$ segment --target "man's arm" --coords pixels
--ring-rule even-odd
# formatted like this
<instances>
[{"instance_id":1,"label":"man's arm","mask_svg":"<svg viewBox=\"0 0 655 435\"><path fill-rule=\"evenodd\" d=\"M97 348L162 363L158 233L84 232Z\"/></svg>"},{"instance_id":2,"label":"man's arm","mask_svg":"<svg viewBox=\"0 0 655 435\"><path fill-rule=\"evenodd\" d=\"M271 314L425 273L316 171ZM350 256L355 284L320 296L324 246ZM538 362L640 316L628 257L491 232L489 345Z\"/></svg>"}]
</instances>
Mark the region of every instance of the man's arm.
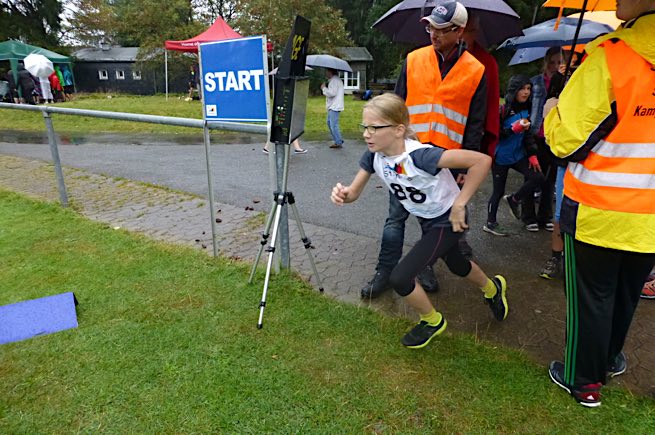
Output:
<instances>
[{"instance_id":1,"label":"man's arm","mask_svg":"<svg viewBox=\"0 0 655 435\"><path fill-rule=\"evenodd\" d=\"M484 133L487 107L487 83L486 76L483 75L471 101L466 125L463 138L462 148L475 151L480 151L481 142Z\"/></svg>"},{"instance_id":2,"label":"man's arm","mask_svg":"<svg viewBox=\"0 0 655 435\"><path fill-rule=\"evenodd\" d=\"M405 58L400 74L398 78L395 86L394 93L400 97L405 101L407 97L407 61Z\"/></svg>"},{"instance_id":3,"label":"man's arm","mask_svg":"<svg viewBox=\"0 0 655 435\"><path fill-rule=\"evenodd\" d=\"M328 81L328 85L323 87L322 90L323 94L328 97L332 98L338 95L339 91L339 86L336 80L329 79L331 80Z\"/></svg>"}]
</instances>

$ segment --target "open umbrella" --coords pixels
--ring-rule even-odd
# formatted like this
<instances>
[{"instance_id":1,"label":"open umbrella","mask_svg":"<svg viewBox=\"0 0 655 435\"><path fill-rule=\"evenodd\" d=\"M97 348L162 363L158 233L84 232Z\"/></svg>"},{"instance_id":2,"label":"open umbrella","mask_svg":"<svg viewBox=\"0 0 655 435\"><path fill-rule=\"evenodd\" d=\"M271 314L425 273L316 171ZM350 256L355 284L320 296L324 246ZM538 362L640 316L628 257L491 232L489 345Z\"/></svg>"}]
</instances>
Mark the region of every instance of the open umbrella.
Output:
<instances>
[{"instance_id":1,"label":"open umbrella","mask_svg":"<svg viewBox=\"0 0 655 435\"><path fill-rule=\"evenodd\" d=\"M332 69L340 71L344 71L352 73L352 69L346 61L336 57L330 55L324 54L320 54L318 55L308 55L306 59L306 65L313 67L320 67Z\"/></svg>"},{"instance_id":2,"label":"open umbrella","mask_svg":"<svg viewBox=\"0 0 655 435\"><path fill-rule=\"evenodd\" d=\"M509 66L531 62L537 60L543 59L548 49L547 47L533 47L529 48L522 48L518 49L508 64ZM590 21L606 24L614 29L618 28L623 22L617 18L614 12L606 11L595 11L593 12L587 12L584 19ZM577 44L575 51L581 53L584 49L584 44ZM579 19L580 13L568 15L567 17ZM566 50L570 49L570 46L565 46L564 49Z\"/></svg>"},{"instance_id":3,"label":"open umbrella","mask_svg":"<svg viewBox=\"0 0 655 435\"><path fill-rule=\"evenodd\" d=\"M616 0L547 0L542 7L555 7L562 8L583 9L583 5L586 11L610 11L616 9Z\"/></svg>"},{"instance_id":4,"label":"open umbrella","mask_svg":"<svg viewBox=\"0 0 655 435\"><path fill-rule=\"evenodd\" d=\"M25 57L23 61L25 69L29 71L33 76L46 78L51 75L54 71L54 67L51 61L46 57L40 54L32 53Z\"/></svg>"},{"instance_id":5,"label":"open umbrella","mask_svg":"<svg viewBox=\"0 0 655 435\"><path fill-rule=\"evenodd\" d=\"M516 37L510 38L498 47L499 49L506 48L513 48L548 47L553 46L572 45L574 42L579 43L586 43L594 39L599 35L612 32L614 29L609 25L587 20L582 20L579 33L576 35L579 19L575 18L565 17L560 20L560 26L555 31L554 27L557 19L552 19L538 24L524 30L525 35Z\"/></svg>"},{"instance_id":6,"label":"open umbrella","mask_svg":"<svg viewBox=\"0 0 655 435\"><path fill-rule=\"evenodd\" d=\"M578 38L586 11L597 11L606 10L604 11L616 10L616 0L547 0L543 7L558 7L559 11L558 20L561 16L564 8L574 8L581 9L581 13L578 20L578 26L573 41L573 45L577 44ZM571 58L567 63L564 76L567 77L571 66Z\"/></svg>"},{"instance_id":7,"label":"open umbrella","mask_svg":"<svg viewBox=\"0 0 655 435\"><path fill-rule=\"evenodd\" d=\"M420 22L421 18L430 14L436 3L436 0L404 0L393 7L375 22L372 27L376 28L391 38L394 42L409 43L419 45L430 45L430 37L425 31L425 25ZM497 44L512 36L522 35L520 18L516 12L502 0L458 0L470 11L474 12L480 19L481 34L478 42L485 47Z\"/></svg>"},{"instance_id":8,"label":"open umbrella","mask_svg":"<svg viewBox=\"0 0 655 435\"><path fill-rule=\"evenodd\" d=\"M538 60L543 60L549 47L532 47L528 48L521 48L516 51L514 55L509 62L508 66L532 62ZM583 53L585 44L577 44L574 52ZM571 49L571 46L562 46L562 50L567 51Z\"/></svg>"}]
</instances>

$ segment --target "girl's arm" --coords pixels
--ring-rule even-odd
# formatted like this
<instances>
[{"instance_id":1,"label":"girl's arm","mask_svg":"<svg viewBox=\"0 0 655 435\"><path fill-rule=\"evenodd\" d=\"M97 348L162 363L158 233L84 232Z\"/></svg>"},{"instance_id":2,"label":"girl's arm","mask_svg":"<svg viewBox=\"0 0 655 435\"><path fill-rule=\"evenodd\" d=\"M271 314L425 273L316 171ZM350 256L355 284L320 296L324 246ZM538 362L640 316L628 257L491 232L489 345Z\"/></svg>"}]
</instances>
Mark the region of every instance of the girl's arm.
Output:
<instances>
[{"instance_id":1,"label":"girl's arm","mask_svg":"<svg viewBox=\"0 0 655 435\"><path fill-rule=\"evenodd\" d=\"M475 192L485 179L491 166L492 159L487 155L477 152L466 150L446 150L442 155L438 163L438 168L444 168L467 169L467 175L466 180L453 204L449 218L455 232L461 232L468 227L465 221L465 207Z\"/></svg>"},{"instance_id":2,"label":"girl's arm","mask_svg":"<svg viewBox=\"0 0 655 435\"><path fill-rule=\"evenodd\" d=\"M333 203L339 206L341 206L346 203L350 203L357 200L366 184L370 178L371 174L363 169L360 169L352 182L349 186L344 186L339 182L332 190L330 198Z\"/></svg>"}]
</instances>

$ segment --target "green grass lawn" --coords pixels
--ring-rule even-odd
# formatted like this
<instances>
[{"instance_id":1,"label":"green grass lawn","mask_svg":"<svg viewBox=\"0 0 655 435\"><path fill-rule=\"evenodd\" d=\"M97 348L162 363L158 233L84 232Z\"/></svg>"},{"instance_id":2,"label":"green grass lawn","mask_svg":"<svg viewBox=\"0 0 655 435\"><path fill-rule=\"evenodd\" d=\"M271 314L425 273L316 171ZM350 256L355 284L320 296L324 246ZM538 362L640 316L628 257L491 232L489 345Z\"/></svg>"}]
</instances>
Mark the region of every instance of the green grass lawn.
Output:
<instances>
[{"instance_id":1,"label":"green grass lawn","mask_svg":"<svg viewBox=\"0 0 655 435\"><path fill-rule=\"evenodd\" d=\"M167 101L163 95L150 96L114 95L110 99L104 94L78 94L73 101L55 104L59 107L134 113L202 119L202 107L200 101L186 101L179 95L170 95ZM91 134L105 132L114 132L130 134L171 134L180 133L187 134L200 133L199 129L95 118L53 114L52 117L55 130L59 133ZM0 129L45 132L45 125L41 113L4 109L0 109ZM326 122L325 97L312 97L308 99L305 139L312 140L330 140ZM345 102L346 108L341 117L340 126L345 138L361 138L357 125L361 122L361 113L364 102L346 95ZM212 134L221 134L219 131Z\"/></svg>"},{"instance_id":2,"label":"green grass lawn","mask_svg":"<svg viewBox=\"0 0 655 435\"><path fill-rule=\"evenodd\" d=\"M69 210L0 191L0 305L73 290L80 303L78 311L79 328L0 346L0 434L66 433L418 433L655 433L655 402L609 386L600 409L582 408L548 380L545 367L535 365L517 351L482 342L469 335L445 333L421 351L403 349L398 340L411 323L338 302L319 294L292 275L277 275L271 282L263 330L256 329L262 276L252 286L247 284L249 265L210 257L191 249L158 243L84 219Z\"/></svg>"}]
</instances>

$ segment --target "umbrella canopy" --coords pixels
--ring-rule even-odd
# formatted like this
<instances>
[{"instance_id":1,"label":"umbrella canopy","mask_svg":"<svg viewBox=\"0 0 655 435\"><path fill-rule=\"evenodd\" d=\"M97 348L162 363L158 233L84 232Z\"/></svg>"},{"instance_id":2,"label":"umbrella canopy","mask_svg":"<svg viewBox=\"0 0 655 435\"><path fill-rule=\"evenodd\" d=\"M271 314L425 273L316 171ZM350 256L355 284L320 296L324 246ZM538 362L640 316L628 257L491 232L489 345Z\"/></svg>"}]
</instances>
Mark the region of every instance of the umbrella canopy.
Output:
<instances>
[{"instance_id":1,"label":"umbrella canopy","mask_svg":"<svg viewBox=\"0 0 655 435\"><path fill-rule=\"evenodd\" d=\"M606 24L610 26L614 29L616 29L624 22L617 18L615 11L586 11L583 19L596 22ZM581 13L577 13L567 16L573 18L580 18Z\"/></svg>"},{"instance_id":2,"label":"umbrella canopy","mask_svg":"<svg viewBox=\"0 0 655 435\"><path fill-rule=\"evenodd\" d=\"M583 5L587 1L586 10L589 11L611 11L616 9L616 0L548 0L542 5L545 7L554 7L578 9L582 9Z\"/></svg>"},{"instance_id":3,"label":"umbrella canopy","mask_svg":"<svg viewBox=\"0 0 655 435\"><path fill-rule=\"evenodd\" d=\"M23 61L24 63L25 69L29 71L33 75L40 78L46 78L51 75L54 71L54 67L51 61L46 57L40 54L33 53L25 57Z\"/></svg>"},{"instance_id":4,"label":"umbrella canopy","mask_svg":"<svg viewBox=\"0 0 655 435\"><path fill-rule=\"evenodd\" d=\"M419 21L423 17L429 15L436 4L436 0L404 0L393 7L375 22L372 27L376 28L391 38L394 42L409 43L419 45L430 45L430 37L425 31L425 24ZM475 13L479 17L481 33L478 42L485 47L497 44L512 36L522 35L520 18L516 12L502 0L458 0L471 12Z\"/></svg>"},{"instance_id":5,"label":"umbrella canopy","mask_svg":"<svg viewBox=\"0 0 655 435\"><path fill-rule=\"evenodd\" d=\"M524 30L525 35L508 39L498 48L518 48L545 47L567 45L571 45L574 43L578 19L566 17L561 19L559 27L555 31L554 27L557 19L548 20ZM583 20L579 35L575 43L586 43L594 39L599 35L612 32L614 29L608 25L587 20Z\"/></svg>"},{"instance_id":6,"label":"umbrella canopy","mask_svg":"<svg viewBox=\"0 0 655 435\"><path fill-rule=\"evenodd\" d=\"M178 41L170 40L165 41L165 49L170 50L198 53L198 45L205 42L210 42L231 39L241 38L242 36L234 30L219 16L216 20L207 30L192 38L185 40Z\"/></svg>"},{"instance_id":7,"label":"umbrella canopy","mask_svg":"<svg viewBox=\"0 0 655 435\"><path fill-rule=\"evenodd\" d=\"M518 49L508 64L510 66L518 64L531 62L537 60L543 59L548 48L546 47L532 47L530 48L522 48ZM586 12L584 16L585 20L606 24L615 29L619 27L624 22L616 18L615 12L605 11L596 11L594 12ZM575 51L581 53L584 49L584 44L577 44ZM569 18L579 19L580 13L568 15ZM562 48L568 50L571 46L567 46Z\"/></svg>"},{"instance_id":8,"label":"umbrella canopy","mask_svg":"<svg viewBox=\"0 0 655 435\"><path fill-rule=\"evenodd\" d=\"M529 48L524 48L518 49L508 64L510 66L519 64L532 62L538 60L543 60L549 47L531 47ZM585 44L577 44L574 52L581 53L584 51ZM563 46L562 49L565 50L570 50L572 46Z\"/></svg>"},{"instance_id":9,"label":"umbrella canopy","mask_svg":"<svg viewBox=\"0 0 655 435\"><path fill-rule=\"evenodd\" d=\"M344 71L352 73L352 69L346 61L336 57L330 55L324 54L320 54L318 55L308 55L306 61L306 65L313 67L320 67L332 69L340 71Z\"/></svg>"}]
</instances>

